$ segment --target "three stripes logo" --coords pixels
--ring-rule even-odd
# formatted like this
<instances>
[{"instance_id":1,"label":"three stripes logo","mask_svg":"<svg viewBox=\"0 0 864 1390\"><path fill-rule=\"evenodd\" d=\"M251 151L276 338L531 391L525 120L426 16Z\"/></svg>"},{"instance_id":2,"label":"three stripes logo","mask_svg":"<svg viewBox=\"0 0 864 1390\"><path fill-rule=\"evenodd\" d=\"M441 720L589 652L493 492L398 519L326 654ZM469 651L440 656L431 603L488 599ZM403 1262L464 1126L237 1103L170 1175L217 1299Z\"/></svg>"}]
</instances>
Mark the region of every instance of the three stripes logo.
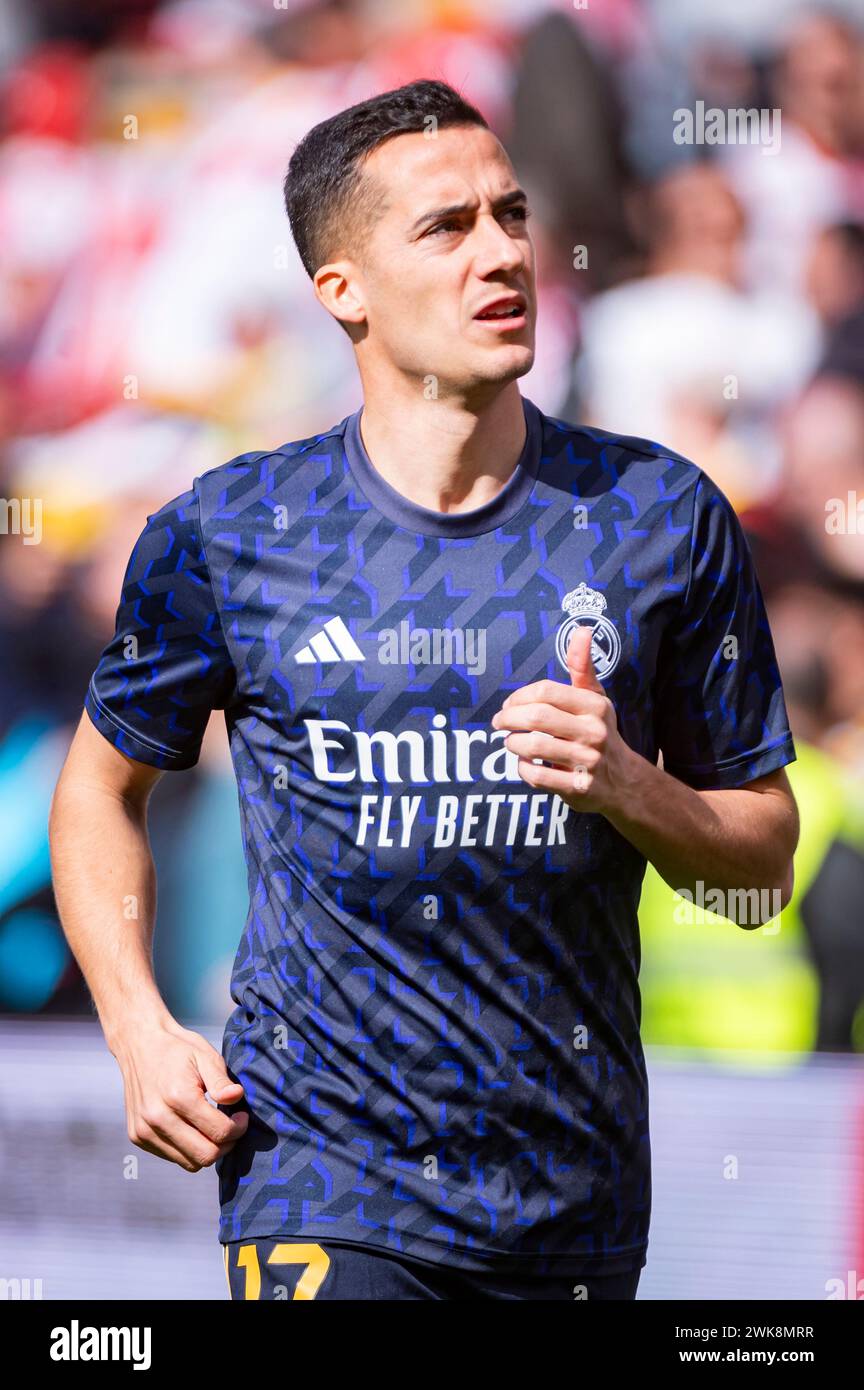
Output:
<instances>
[{"instance_id":1,"label":"three stripes logo","mask_svg":"<svg viewBox=\"0 0 864 1390\"><path fill-rule=\"evenodd\" d=\"M353 638L341 617L337 616L329 620L324 627L314 634L307 645L295 654L295 660L301 664L310 664L316 661L363 661L366 657Z\"/></svg>"}]
</instances>

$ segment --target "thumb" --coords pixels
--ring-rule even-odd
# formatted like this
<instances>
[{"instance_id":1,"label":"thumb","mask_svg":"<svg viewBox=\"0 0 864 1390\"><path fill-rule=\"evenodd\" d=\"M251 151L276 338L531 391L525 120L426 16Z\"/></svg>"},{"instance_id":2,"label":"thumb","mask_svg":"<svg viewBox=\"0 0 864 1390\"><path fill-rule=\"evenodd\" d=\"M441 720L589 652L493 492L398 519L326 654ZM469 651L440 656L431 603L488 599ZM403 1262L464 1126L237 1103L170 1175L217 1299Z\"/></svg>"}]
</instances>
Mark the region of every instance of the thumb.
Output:
<instances>
[{"instance_id":1,"label":"thumb","mask_svg":"<svg viewBox=\"0 0 864 1390\"><path fill-rule=\"evenodd\" d=\"M566 651L567 661L573 687L591 690L605 695L603 687L598 679L591 655L593 631L589 625L579 625L573 632Z\"/></svg>"},{"instance_id":2,"label":"thumb","mask_svg":"<svg viewBox=\"0 0 864 1390\"><path fill-rule=\"evenodd\" d=\"M237 1104L243 1097L245 1088L238 1082L232 1081L227 1071L223 1058L214 1050L213 1055L198 1053L196 1058L198 1069L206 1090L217 1103L227 1105Z\"/></svg>"}]
</instances>

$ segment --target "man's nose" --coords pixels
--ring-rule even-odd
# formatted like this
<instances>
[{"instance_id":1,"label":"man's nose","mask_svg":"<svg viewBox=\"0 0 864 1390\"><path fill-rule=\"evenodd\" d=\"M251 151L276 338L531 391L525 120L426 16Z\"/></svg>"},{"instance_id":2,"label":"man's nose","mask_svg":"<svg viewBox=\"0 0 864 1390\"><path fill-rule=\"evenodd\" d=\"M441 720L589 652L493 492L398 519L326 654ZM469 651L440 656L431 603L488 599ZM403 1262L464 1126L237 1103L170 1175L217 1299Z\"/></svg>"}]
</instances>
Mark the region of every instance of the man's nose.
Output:
<instances>
[{"instance_id":1,"label":"man's nose","mask_svg":"<svg viewBox=\"0 0 864 1390\"><path fill-rule=\"evenodd\" d=\"M512 272L517 272L526 265L526 252L524 247L500 224L495 216L490 215L477 218L477 232L479 243L477 255L484 266L483 275L499 267Z\"/></svg>"}]
</instances>

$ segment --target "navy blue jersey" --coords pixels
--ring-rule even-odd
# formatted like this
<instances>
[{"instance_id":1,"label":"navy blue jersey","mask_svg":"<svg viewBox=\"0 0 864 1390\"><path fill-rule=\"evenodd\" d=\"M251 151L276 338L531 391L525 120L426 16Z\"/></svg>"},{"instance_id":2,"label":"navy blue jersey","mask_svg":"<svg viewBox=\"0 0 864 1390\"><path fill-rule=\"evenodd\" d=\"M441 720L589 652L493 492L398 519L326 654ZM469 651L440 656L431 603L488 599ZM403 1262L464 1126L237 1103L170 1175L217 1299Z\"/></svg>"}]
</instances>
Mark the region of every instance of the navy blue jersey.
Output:
<instances>
[{"instance_id":1,"label":"navy blue jersey","mask_svg":"<svg viewBox=\"0 0 864 1390\"><path fill-rule=\"evenodd\" d=\"M554 420L523 397L528 436L514 473L494 499L471 511L443 514L408 501L377 473L362 445L359 410L323 434L218 466L150 517L130 559L115 629L87 692L86 707L97 728L128 756L166 770L193 766L211 710L224 709L240 800L251 904L235 961L223 1053L230 1072L245 1086L250 1129L219 1165L222 1241L271 1236L351 1242L478 1270L496 1259L544 1256L611 1271L644 1262L651 1199L647 1080L640 1036L638 901L646 860L601 814L576 812L558 797L529 788L491 719L508 693L543 678L570 683L565 648L576 625L593 627L592 658L629 746L695 788L735 788L795 757L770 634L745 538L728 500L700 469L658 445Z\"/></svg>"}]
</instances>

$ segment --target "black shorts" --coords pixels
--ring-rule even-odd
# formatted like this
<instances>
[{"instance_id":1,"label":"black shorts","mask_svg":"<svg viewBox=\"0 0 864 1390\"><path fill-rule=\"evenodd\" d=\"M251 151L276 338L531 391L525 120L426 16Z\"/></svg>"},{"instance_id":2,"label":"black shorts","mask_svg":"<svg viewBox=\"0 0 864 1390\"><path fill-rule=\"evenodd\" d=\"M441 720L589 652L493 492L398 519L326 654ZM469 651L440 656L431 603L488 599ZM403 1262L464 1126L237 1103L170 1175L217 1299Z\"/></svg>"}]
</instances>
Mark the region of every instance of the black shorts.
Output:
<instances>
[{"instance_id":1,"label":"black shorts","mask_svg":"<svg viewBox=\"0 0 864 1390\"><path fill-rule=\"evenodd\" d=\"M580 1272L568 1274L549 1272L549 1261L522 1262L515 1269L475 1272L350 1245L308 1243L279 1236L227 1242L222 1249L231 1300L421 1300L476 1300L495 1299L588 1301L605 1300L634 1300L642 1266L622 1273Z\"/></svg>"}]
</instances>

